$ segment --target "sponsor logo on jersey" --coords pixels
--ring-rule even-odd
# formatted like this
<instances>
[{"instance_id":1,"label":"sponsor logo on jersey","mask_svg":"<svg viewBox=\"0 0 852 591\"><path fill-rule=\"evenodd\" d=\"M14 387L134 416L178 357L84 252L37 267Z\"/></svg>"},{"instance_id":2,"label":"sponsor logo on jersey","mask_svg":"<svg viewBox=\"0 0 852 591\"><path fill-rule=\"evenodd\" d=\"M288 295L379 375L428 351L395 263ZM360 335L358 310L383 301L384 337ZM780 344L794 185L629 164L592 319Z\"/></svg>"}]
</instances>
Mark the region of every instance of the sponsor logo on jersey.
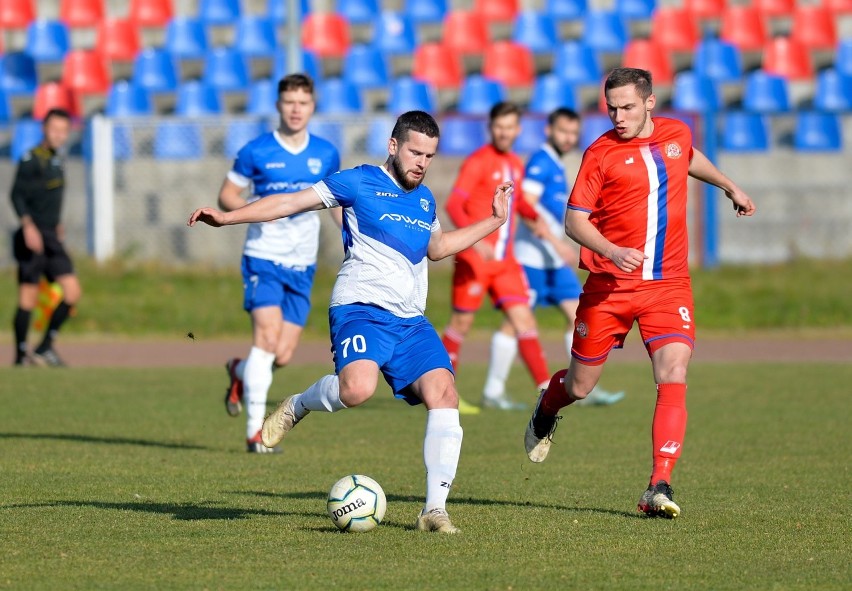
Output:
<instances>
[{"instance_id":1,"label":"sponsor logo on jersey","mask_svg":"<svg viewBox=\"0 0 852 591\"><path fill-rule=\"evenodd\" d=\"M675 142L671 142L666 145L666 156L671 159L677 159L681 157L682 153L681 147Z\"/></svg>"},{"instance_id":2,"label":"sponsor logo on jersey","mask_svg":"<svg viewBox=\"0 0 852 591\"><path fill-rule=\"evenodd\" d=\"M268 169L281 169L286 168L286 163L284 162L268 162L270 163L266 163L265 168Z\"/></svg>"},{"instance_id":3,"label":"sponsor logo on jersey","mask_svg":"<svg viewBox=\"0 0 852 591\"><path fill-rule=\"evenodd\" d=\"M429 203L427 199L421 197L420 201L420 205L422 209L426 212L430 211L429 210Z\"/></svg>"},{"instance_id":4,"label":"sponsor logo on jersey","mask_svg":"<svg viewBox=\"0 0 852 591\"><path fill-rule=\"evenodd\" d=\"M264 187L264 191L269 192L293 192L302 190L311 187L313 183L307 182L300 182L292 183L283 181L281 182L273 182L267 183Z\"/></svg>"},{"instance_id":5,"label":"sponsor logo on jersey","mask_svg":"<svg viewBox=\"0 0 852 591\"><path fill-rule=\"evenodd\" d=\"M588 330L587 326L583 321L579 321L576 326L576 330L579 335L580 336L584 338L588 336Z\"/></svg>"},{"instance_id":6,"label":"sponsor logo on jersey","mask_svg":"<svg viewBox=\"0 0 852 591\"><path fill-rule=\"evenodd\" d=\"M319 174L322 168L322 161L318 158L308 158L307 164L309 171L313 174Z\"/></svg>"},{"instance_id":7,"label":"sponsor logo on jersey","mask_svg":"<svg viewBox=\"0 0 852 591\"><path fill-rule=\"evenodd\" d=\"M634 162L634 158L631 156L625 160L625 164L628 165L633 164Z\"/></svg>"},{"instance_id":8,"label":"sponsor logo on jersey","mask_svg":"<svg viewBox=\"0 0 852 591\"><path fill-rule=\"evenodd\" d=\"M431 231L431 226L428 222L396 213L385 213L380 217L380 221L389 220L396 222L400 222L405 224L409 227L415 227L426 230Z\"/></svg>"},{"instance_id":9,"label":"sponsor logo on jersey","mask_svg":"<svg viewBox=\"0 0 852 591\"><path fill-rule=\"evenodd\" d=\"M395 193L380 191L376 191L376 196L381 197L399 197L399 195Z\"/></svg>"}]
</instances>

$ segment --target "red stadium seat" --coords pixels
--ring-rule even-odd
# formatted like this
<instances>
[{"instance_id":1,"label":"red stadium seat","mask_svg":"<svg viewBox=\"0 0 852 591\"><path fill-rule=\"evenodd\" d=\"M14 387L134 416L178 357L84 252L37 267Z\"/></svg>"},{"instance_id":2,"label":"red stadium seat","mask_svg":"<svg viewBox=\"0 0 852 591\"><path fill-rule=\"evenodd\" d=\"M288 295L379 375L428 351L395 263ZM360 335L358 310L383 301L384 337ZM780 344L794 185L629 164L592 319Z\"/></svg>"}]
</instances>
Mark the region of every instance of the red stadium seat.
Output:
<instances>
[{"instance_id":1,"label":"red stadium seat","mask_svg":"<svg viewBox=\"0 0 852 591\"><path fill-rule=\"evenodd\" d=\"M498 81L508 87L531 86L535 80L535 67L533 55L527 47L510 41L498 41L491 44L486 50L483 63L482 74L487 78Z\"/></svg>"},{"instance_id":2,"label":"red stadium seat","mask_svg":"<svg viewBox=\"0 0 852 591\"><path fill-rule=\"evenodd\" d=\"M720 19L726 7L726 0L685 0L684 8L696 18L701 20L708 19Z\"/></svg>"},{"instance_id":3,"label":"red stadium seat","mask_svg":"<svg viewBox=\"0 0 852 591\"><path fill-rule=\"evenodd\" d=\"M448 13L444 20L443 44L462 54L483 54L489 43L489 32L487 23L478 13L470 11L453 11Z\"/></svg>"},{"instance_id":4,"label":"red stadium seat","mask_svg":"<svg viewBox=\"0 0 852 591\"><path fill-rule=\"evenodd\" d=\"M5 0L0 3L0 29L8 28L11 29L17 29L26 28L36 17L35 5L33 0Z\"/></svg>"},{"instance_id":5,"label":"red stadium seat","mask_svg":"<svg viewBox=\"0 0 852 591\"><path fill-rule=\"evenodd\" d=\"M65 57L62 80L65 86L75 92L87 94L102 94L108 91L110 84L110 77L102 54L95 50L71 50Z\"/></svg>"},{"instance_id":6,"label":"red stadium seat","mask_svg":"<svg viewBox=\"0 0 852 591\"><path fill-rule=\"evenodd\" d=\"M103 0L61 0L60 5L60 18L69 28L91 27L95 27L104 19L105 13Z\"/></svg>"},{"instance_id":7,"label":"red stadium seat","mask_svg":"<svg viewBox=\"0 0 852 591\"><path fill-rule=\"evenodd\" d=\"M852 0L824 0L823 5L836 15L847 14L852 13Z\"/></svg>"},{"instance_id":8,"label":"red stadium seat","mask_svg":"<svg viewBox=\"0 0 852 591\"><path fill-rule=\"evenodd\" d=\"M65 109L74 117L78 117L80 113L79 101L74 93L60 82L48 82L38 87L35 94L33 106L33 118L40 121L50 109L57 108Z\"/></svg>"},{"instance_id":9,"label":"red stadium seat","mask_svg":"<svg viewBox=\"0 0 852 591\"><path fill-rule=\"evenodd\" d=\"M108 19L101 22L98 26L96 49L109 61L133 61L140 49L141 45L139 31L135 22L129 19Z\"/></svg>"},{"instance_id":10,"label":"red stadium seat","mask_svg":"<svg viewBox=\"0 0 852 591\"><path fill-rule=\"evenodd\" d=\"M720 29L720 38L736 46L741 51L759 51L763 49L767 39L766 29L762 15L756 6L735 5L727 7L723 14Z\"/></svg>"},{"instance_id":11,"label":"red stadium seat","mask_svg":"<svg viewBox=\"0 0 852 591\"><path fill-rule=\"evenodd\" d=\"M519 11L518 0L475 0L474 5L474 11L489 22L513 22L517 16Z\"/></svg>"},{"instance_id":12,"label":"red stadium seat","mask_svg":"<svg viewBox=\"0 0 852 591\"><path fill-rule=\"evenodd\" d=\"M764 17L783 17L791 15L796 5L796 0L754 0L753 5Z\"/></svg>"},{"instance_id":13,"label":"red stadium seat","mask_svg":"<svg viewBox=\"0 0 852 591\"><path fill-rule=\"evenodd\" d=\"M131 0L128 14L129 18L135 22L139 27L163 27L173 18L173 8L171 0Z\"/></svg>"},{"instance_id":14,"label":"red stadium seat","mask_svg":"<svg viewBox=\"0 0 852 591\"><path fill-rule=\"evenodd\" d=\"M463 68L458 53L451 48L441 43L433 42L422 44L416 49L413 61L412 74L415 79L425 82L438 89L452 88L456 89L461 86L463 79Z\"/></svg>"},{"instance_id":15,"label":"red stadium seat","mask_svg":"<svg viewBox=\"0 0 852 591\"><path fill-rule=\"evenodd\" d=\"M828 50L833 50L838 40L834 14L827 7L816 5L802 5L794 9L792 27L792 37L809 49Z\"/></svg>"},{"instance_id":16,"label":"red stadium seat","mask_svg":"<svg viewBox=\"0 0 852 591\"><path fill-rule=\"evenodd\" d=\"M794 39L786 37L777 37L768 41L764 50L762 67L766 72L778 75L790 80L812 80L814 76L814 70L807 47L803 45Z\"/></svg>"},{"instance_id":17,"label":"red stadium seat","mask_svg":"<svg viewBox=\"0 0 852 591\"><path fill-rule=\"evenodd\" d=\"M321 58L330 57L344 57L348 51L351 40L348 22L341 15L334 13L316 13L312 12L307 15L302 25L302 42L303 48Z\"/></svg>"},{"instance_id":18,"label":"red stadium seat","mask_svg":"<svg viewBox=\"0 0 852 591\"><path fill-rule=\"evenodd\" d=\"M674 75L671 60L665 49L653 41L645 39L635 39L628 42L624 52L622 63L624 67L642 68L650 71L655 84L667 85L673 83Z\"/></svg>"},{"instance_id":19,"label":"red stadium seat","mask_svg":"<svg viewBox=\"0 0 852 591\"><path fill-rule=\"evenodd\" d=\"M672 7L660 7L653 13L651 35L652 40L659 46L668 51L678 51L689 52L693 51L700 38L697 22L691 13L685 9Z\"/></svg>"}]
</instances>

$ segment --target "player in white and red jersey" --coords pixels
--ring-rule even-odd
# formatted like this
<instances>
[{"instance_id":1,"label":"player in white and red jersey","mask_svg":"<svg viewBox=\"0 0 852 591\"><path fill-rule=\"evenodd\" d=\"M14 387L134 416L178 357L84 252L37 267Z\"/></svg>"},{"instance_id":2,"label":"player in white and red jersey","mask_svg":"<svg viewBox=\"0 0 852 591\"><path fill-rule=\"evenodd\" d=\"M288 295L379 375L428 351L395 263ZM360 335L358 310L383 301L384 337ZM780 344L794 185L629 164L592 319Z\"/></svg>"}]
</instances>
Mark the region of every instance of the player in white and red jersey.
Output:
<instances>
[{"instance_id":1,"label":"player in white and red jersey","mask_svg":"<svg viewBox=\"0 0 852 591\"><path fill-rule=\"evenodd\" d=\"M587 148L568 205L565 221L566 233L581 245L581 266L590 272L580 297L570 367L555 374L541 396L525 433L525 447L531 461L542 462L548 454L560 409L586 397L599 380L610 349L620 346L636 321L652 362L657 398L652 425L653 465L649 485L641 497L637 508L649 516L678 517L681 508L672 499L671 473L683 446L687 416L685 401L687 369L695 339L693 304L688 267L688 245L686 211L688 175L721 188L733 204L737 216L752 216L756 210L751 198L693 147L690 130L683 122L650 116L655 104L649 71L620 67L609 74L604 87L608 113L614 127Z\"/></svg>"}]
</instances>

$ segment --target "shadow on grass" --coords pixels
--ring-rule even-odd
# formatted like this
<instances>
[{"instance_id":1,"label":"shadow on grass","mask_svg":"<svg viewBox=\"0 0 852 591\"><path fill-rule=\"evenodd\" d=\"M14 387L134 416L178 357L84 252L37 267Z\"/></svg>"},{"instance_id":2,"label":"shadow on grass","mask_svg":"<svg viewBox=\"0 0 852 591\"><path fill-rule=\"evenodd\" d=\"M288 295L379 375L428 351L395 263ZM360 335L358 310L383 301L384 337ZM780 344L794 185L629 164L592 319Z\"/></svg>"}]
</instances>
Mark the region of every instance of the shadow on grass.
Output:
<instances>
[{"instance_id":1,"label":"shadow on grass","mask_svg":"<svg viewBox=\"0 0 852 591\"><path fill-rule=\"evenodd\" d=\"M183 443L176 443L152 440L123 438L119 437L101 437L86 435L74 434L38 433L6 433L0 432L0 439L26 439L66 441L86 443L92 443L116 445L131 445L172 449L199 450L212 450L212 448L199 445Z\"/></svg>"}]
</instances>

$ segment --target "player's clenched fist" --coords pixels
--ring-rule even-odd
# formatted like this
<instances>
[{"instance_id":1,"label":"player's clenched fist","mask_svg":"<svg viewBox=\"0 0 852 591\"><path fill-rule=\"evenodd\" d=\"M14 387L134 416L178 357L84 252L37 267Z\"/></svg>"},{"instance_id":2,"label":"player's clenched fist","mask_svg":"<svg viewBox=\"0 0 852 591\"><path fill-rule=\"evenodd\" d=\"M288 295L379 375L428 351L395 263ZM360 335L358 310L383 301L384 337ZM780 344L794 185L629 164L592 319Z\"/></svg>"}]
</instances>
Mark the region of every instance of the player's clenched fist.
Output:
<instances>
[{"instance_id":1,"label":"player's clenched fist","mask_svg":"<svg viewBox=\"0 0 852 591\"><path fill-rule=\"evenodd\" d=\"M187 223L188 226L194 226L196 222L201 222L214 227L220 227L225 225L225 213L213 208L206 207L204 208L199 208L192 213Z\"/></svg>"},{"instance_id":2,"label":"player's clenched fist","mask_svg":"<svg viewBox=\"0 0 852 591\"><path fill-rule=\"evenodd\" d=\"M646 257L642 252L636 249L628 247L616 247L608 258L621 270L625 272L632 272L641 265Z\"/></svg>"}]
</instances>

